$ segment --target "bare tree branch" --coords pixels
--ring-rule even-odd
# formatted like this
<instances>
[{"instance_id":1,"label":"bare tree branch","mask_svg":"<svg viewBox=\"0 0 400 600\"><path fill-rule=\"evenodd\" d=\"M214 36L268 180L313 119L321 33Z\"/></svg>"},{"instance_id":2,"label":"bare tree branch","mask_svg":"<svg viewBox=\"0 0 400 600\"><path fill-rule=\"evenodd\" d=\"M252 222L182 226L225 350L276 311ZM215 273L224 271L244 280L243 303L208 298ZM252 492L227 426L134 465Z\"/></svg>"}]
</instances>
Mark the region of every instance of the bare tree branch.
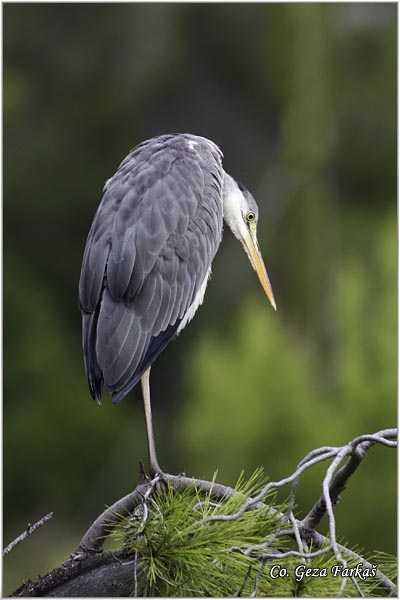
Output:
<instances>
[{"instance_id":1,"label":"bare tree branch","mask_svg":"<svg viewBox=\"0 0 400 600\"><path fill-rule=\"evenodd\" d=\"M39 528L43 526L46 522L52 518L54 512L51 512L43 517L33 525L28 524L28 526L26 530L6 546L3 551L3 557L10 553L14 547L24 540L35 531Z\"/></svg>"},{"instance_id":2,"label":"bare tree branch","mask_svg":"<svg viewBox=\"0 0 400 600\"><path fill-rule=\"evenodd\" d=\"M396 447L397 443L393 441L397 436L397 429L386 429L373 434L362 435L356 438L343 447L324 447L312 451L300 462L292 475L277 482L269 482L264 487L254 498L247 498L238 511L230 515L215 515L202 520L203 524L211 522L234 520L240 518L254 503L262 501L270 489L281 487L289 483L293 483L290 497L289 510L282 521L287 525L293 518L292 508L294 504L296 490L300 476L305 470L318 463L333 457L332 463L328 468L323 483L323 493L320 499L310 512L306 519L311 515L310 526L305 528L303 522L299 523L299 532L301 540L308 541L311 537L315 544L315 537L311 535L314 530L313 523L327 513L329 521L329 542L326 546L326 537L321 543L321 537L317 546L320 550L310 553L303 550L298 551L292 550L282 554L280 558L288 556L298 556L305 559L315 557L332 549L338 562L345 568L347 564L345 557L348 552L346 548L338 544L336 537L336 525L333 510L333 504L337 502L340 493L344 488L349 478L355 471L364 457L367 450L374 444L380 444L390 447ZM394 593L397 587L379 571L378 577L384 587ZM272 551L261 551L259 557L264 560L274 558L276 554ZM250 554L269 546L267 542L254 548L247 548L243 553ZM344 467L334 476L336 470L346 456L351 456ZM348 578L343 576L340 587L339 595L343 594ZM292 522L291 536L295 538L299 546L298 534ZM363 564L368 562L359 557Z\"/></svg>"},{"instance_id":3,"label":"bare tree branch","mask_svg":"<svg viewBox=\"0 0 400 600\"><path fill-rule=\"evenodd\" d=\"M198 491L210 495L217 501L237 495L244 499L240 508L235 514L221 514L198 521L196 526L214 522L238 519L247 511L268 507L277 516L280 527L262 543L253 547L229 549L257 558L260 562L260 567L255 576L252 596L256 596L261 575L267 561L293 556L305 561L320 555L333 551L338 562L346 566L346 559L356 560L372 570L372 563L337 542L333 507L351 475L355 472L369 448L375 444L382 444L389 447L395 447L396 429L388 429L369 435L359 436L342 447L324 447L312 451L299 463L293 474L279 481L267 483L255 497L249 498L230 487L213 482L189 478L184 475L161 474L149 480L142 472L142 478L135 490L106 509L94 522L83 537L77 549L63 565L33 582L26 582L13 596L109 596L142 595L144 588L146 576L141 566L139 552L129 553L125 547L115 552L102 552L102 546L105 539L120 521L121 517L140 515L140 527L144 526L148 516L148 503L154 491L167 483L176 491L182 491L195 486ZM312 466L328 459L332 460L326 472L323 483L323 493L318 501L302 521L296 520L293 513L296 489L301 474ZM265 503L266 494L272 489L279 488L287 484L292 484L289 511L284 515ZM397 588L389 578L377 569L376 576L383 588L392 595L396 594ZM297 549L283 552L276 548L276 540L289 536L295 540ZM315 531L315 527L325 513L329 518L329 538ZM342 594L348 581L352 581L358 594L363 593L353 577L343 577L338 595ZM250 568L245 580L236 595L241 595L251 573ZM347 456L347 461L343 467L338 467ZM202 506L200 501L194 508ZM275 547L270 545L273 538Z\"/></svg>"},{"instance_id":4,"label":"bare tree branch","mask_svg":"<svg viewBox=\"0 0 400 600\"><path fill-rule=\"evenodd\" d=\"M141 502L144 496L148 497L148 490L154 489L154 481L147 478L139 483L135 490L125 496L117 501L105 510L94 522L89 528L83 537L78 546L77 552L101 552L105 538L115 527L118 523L118 516L128 516ZM178 475L176 476L162 473L162 478L158 478L156 483L160 481L168 482L176 491L182 491L191 487L196 487L200 492L207 493L211 491L214 498L219 499L227 498L236 492L233 488L209 481L186 477L185 475Z\"/></svg>"},{"instance_id":5,"label":"bare tree branch","mask_svg":"<svg viewBox=\"0 0 400 600\"><path fill-rule=\"evenodd\" d=\"M216 515L207 518L202 521L203 525L210 522L235 520L241 517L244 513L263 499L271 489L276 489L293 482L295 480L307 469L316 464L335 456L336 452L333 450L312 458L300 465L292 475L280 480L280 481L267 483L261 491L253 498L247 498L240 509L235 513L231 515Z\"/></svg>"},{"instance_id":6,"label":"bare tree branch","mask_svg":"<svg viewBox=\"0 0 400 600\"><path fill-rule=\"evenodd\" d=\"M329 495L333 504L336 504L342 491L344 490L349 478L355 471L360 464L368 449L377 443L383 444L392 447L397 447L396 442L389 441L397 436L397 429L387 429L372 436L368 435L358 437L342 449L343 453L341 459L346 455L351 455L346 464L337 472L329 486ZM319 499L301 523L301 529L311 531L315 528L326 513L325 494L323 493ZM340 460L336 465L340 464Z\"/></svg>"}]
</instances>

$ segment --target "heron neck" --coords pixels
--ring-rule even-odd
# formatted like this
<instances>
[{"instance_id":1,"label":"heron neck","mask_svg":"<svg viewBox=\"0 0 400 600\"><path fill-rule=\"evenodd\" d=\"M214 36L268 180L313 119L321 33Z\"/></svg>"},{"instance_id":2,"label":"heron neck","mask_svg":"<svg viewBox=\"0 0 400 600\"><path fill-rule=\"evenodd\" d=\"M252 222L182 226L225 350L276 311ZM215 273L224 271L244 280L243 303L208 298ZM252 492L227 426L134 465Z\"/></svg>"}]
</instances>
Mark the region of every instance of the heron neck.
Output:
<instances>
[{"instance_id":1,"label":"heron neck","mask_svg":"<svg viewBox=\"0 0 400 600\"><path fill-rule=\"evenodd\" d=\"M225 173L223 193L223 216L224 220L230 228L237 239L242 240L247 233L247 231L242 216L246 209L246 201L244 196L237 183L229 174Z\"/></svg>"}]
</instances>

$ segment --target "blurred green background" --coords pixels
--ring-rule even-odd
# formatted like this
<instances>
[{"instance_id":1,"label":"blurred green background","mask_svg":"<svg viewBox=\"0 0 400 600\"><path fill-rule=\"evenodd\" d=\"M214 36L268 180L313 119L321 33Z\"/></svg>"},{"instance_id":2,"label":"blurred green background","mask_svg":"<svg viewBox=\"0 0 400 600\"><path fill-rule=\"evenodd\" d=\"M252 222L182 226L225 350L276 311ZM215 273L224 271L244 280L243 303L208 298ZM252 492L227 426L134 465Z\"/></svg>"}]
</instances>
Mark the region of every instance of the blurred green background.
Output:
<instances>
[{"instance_id":1,"label":"blurred green background","mask_svg":"<svg viewBox=\"0 0 400 600\"><path fill-rule=\"evenodd\" d=\"M285 477L308 451L321 445L340 445L357 435L396 425L397 254L396 209L396 5L383 3L289 4L55 4L4 4L4 515L4 544L46 513L54 510L53 520L18 547L4 561L4 593L65 559L102 508L136 486L139 458L147 459L144 421L139 390L115 407L106 394L101 409L90 400L83 369L77 289L83 247L104 183L133 145L156 134L186 131L209 137L224 149L226 170L252 190L260 209L259 238L276 297L279 312L272 311L239 244L228 230L215 261L205 303L190 326L156 363L152 375L153 408L160 461L163 469L211 479L216 468L221 483L234 484L242 468L249 475L261 465L272 479ZM338 533L368 551L396 551L396 454L387 448L375 448L352 479L336 510ZM298 516L304 515L318 497L325 466L305 475L298 494Z\"/></svg>"}]
</instances>

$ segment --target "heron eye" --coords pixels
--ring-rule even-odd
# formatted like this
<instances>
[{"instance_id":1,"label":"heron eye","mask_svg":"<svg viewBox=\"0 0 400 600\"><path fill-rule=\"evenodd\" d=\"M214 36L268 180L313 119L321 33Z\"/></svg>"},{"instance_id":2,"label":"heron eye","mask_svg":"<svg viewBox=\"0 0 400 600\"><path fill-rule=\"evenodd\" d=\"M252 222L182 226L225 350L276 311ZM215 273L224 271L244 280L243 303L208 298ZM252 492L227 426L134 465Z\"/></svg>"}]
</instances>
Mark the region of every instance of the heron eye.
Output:
<instances>
[{"instance_id":1,"label":"heron eye","mask_svg":"<svg viewBox=\"0 0 400 600\"><path fill-rule=\"evenodd\" d=\"M251 222L255 220L256 216L254 212L255 211L248 211L246 215L246 218L248 222Z\"/></svg>"}]
</instances>

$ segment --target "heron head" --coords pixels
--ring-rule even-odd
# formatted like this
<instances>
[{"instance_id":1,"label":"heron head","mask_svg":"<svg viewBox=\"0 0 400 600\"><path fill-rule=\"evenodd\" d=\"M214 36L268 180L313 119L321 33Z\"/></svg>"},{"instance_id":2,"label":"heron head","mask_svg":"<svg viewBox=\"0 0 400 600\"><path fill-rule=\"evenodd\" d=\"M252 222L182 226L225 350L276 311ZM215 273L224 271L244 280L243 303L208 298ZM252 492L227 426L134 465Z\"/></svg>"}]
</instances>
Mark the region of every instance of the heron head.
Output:
<instances>
[{"instance_id":1,"label":"heron head","mask_svg":"<svg viewBox=\"0 0 400 600\"><path fill-rule=\"evenodd\" d=\"M257 238L258 208L256 202L250 192L241 184L237 182L229 175L225 174L223 202L224 220L229 226L235 236L242 244L249 258L251 264L257 274L261 284L272 306L276 311L276 305L272 289L259 246Z\"/></svg>"}]
</instances>

